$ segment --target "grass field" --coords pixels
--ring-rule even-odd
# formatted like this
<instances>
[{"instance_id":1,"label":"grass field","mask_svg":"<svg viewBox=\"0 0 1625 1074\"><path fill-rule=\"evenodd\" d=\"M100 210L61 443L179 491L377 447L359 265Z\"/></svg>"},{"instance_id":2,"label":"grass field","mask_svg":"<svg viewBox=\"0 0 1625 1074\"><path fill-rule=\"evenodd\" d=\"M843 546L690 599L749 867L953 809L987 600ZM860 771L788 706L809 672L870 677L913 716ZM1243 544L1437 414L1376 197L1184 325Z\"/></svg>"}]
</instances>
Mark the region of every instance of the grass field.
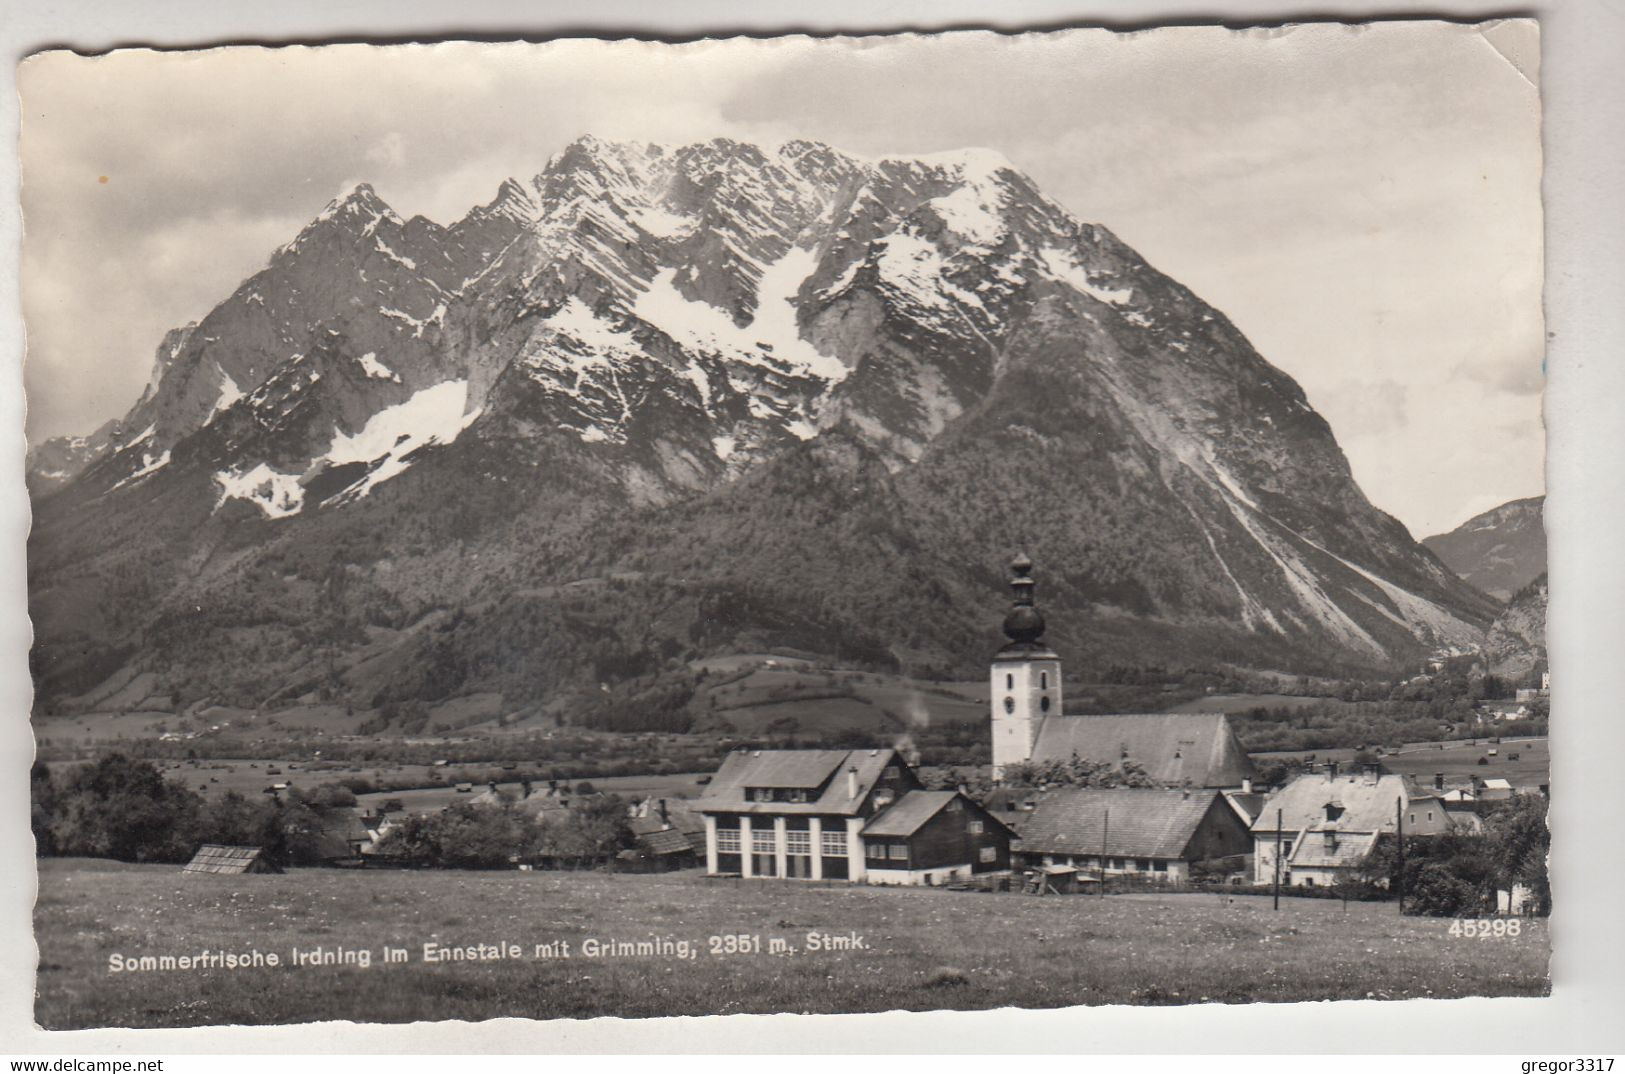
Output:
<instances>
[{"instance_id":1,"label":"grass field","mask_svg":"<svg viewBox=\"0 0 1625 1074\"><path fill-rule=\"evenodd\" d=\"M1267 898L1184 895L1032 897L905 889L708 880L689 874L520 873L299 871L273 876L183 875L178 868L65 859L42 861L35 928L40 954L36 1019L47 1028L286 1023L330 1019L372 1022L503 1017L550 1018L991 1008L1547 994L1548 931L1543 921L1525 921L1516 939L1471 940L1451 937L1445 920L1398 917L1393 906L1289 898L1273 913ZM284 963L276 968L110 972L109 957L184 955L204 950L276 952ZM685 940L695 945L692 959L669 954L585 958L585 941ZM486 961L425 962L424 943L452 946L517 943L523 957ZM318 947L370 951L371 966L292 966L290 952ZM708 936L758 936L762 953L713 954ZM811 950L807 935L861 936L862 948ZM535 944L569 942L571 957L534 958ZM409 962L384 963L385 946L406 950Z\"/></svg>"},{"instance_id":2,"label":"grass field","mask_svg":"<svg viewBox=\"0 0 1625 1074\"><path fill-rule=\"evenodd\" d=\"M1472 776L1505 778L1515 787L1536 787L1550 781L1550 742L1544 737L1507 738L1497 743L1488 738L1460 741L1406 744L1397 752L1387 750L1380 760L1388 771L1412 777L1419 787L1431 786L1434 773L1444 773L1448 785L1462 783ZM1266 763L1271 760L1302 759L1312 752L1317 761L1352 762L1358 751L1351 749L1252 753L1255 763ZM1486 757L1486 765L1477 764L1479 757ZM1488 756L1491 749L1497 750L1496 756Z\"/></svg>"}]
</instances>

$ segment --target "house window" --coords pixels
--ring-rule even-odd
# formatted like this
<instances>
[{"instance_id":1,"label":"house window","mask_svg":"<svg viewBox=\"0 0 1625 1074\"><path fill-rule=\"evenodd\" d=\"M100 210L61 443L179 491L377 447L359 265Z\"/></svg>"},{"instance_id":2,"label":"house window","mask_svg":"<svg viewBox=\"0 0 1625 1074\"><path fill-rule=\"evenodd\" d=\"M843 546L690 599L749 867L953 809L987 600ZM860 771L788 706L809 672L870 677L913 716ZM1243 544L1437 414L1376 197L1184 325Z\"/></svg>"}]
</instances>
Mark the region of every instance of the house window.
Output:
<instances>
[{"instance_id":1,"label":"house window","mask_svg":"<svg viewBox=\"0 0 1625 1074\"><path fill-rule=\"evenodd\" d=\"M884 769L882 777L885 780L894 780L898 778L898 768L895 766L888 766Z\"/></svg>"},{"instance_id":2,"label":"house window","mask_svg":"<svg viewBox=\"0 0 1625 1074\"><path fill-rule=\"evenodd\" d=\"M753 829L751 836L751 845L753 854L773 854L776 849L775 832L771 829L765 830Z\"/></svg>"},{"instance_id":3,"label":"house window","mask_svg":"<svg viewBox=\"0 0 1625 1074\"><path fill-rule=\"evenodd\" d=\"M786 831L786 853L792 855L811 856L811 837L809 831Z\"/></svg>"},{"instance_id":4,"label":"house window","mask_svg":"<svg viewBox=\"0 0 1625 1074\"><path fill-rule=\"evenodd\" d=\"M832 856L847 856L847 833L843 831L823 831L821 835L821 847L823 855Z\"/></svg>"},{"instance_id":5,"label":"house window","mask_svg":"<svg viewBox=\"0 0 1625 1074\"><path fill-rule=\"evenodd\" d=\"M1137 863L1137 868L1141 871L1150 871L1152 867L1152 862L1148 859L1139 859Z\"/></svg>"},{"instance_id":6,"label":"house window","mask_svg":"<svg viewBox=\"0 0 1625 1074\"><path fill-rule=\"evenodd\" d=\"M1427 819L1429 822L1433 821L1433 811L1428 811L1426 815Z\"/></svg>"},{"instance_id":7,"label":"house window","mask_svg":"<svg viewBox=\"0 0 1625 1074\"><path fill-rule=\"evenodd\" d=\"M884 859L886 855L886 848L884 844L871 842L867 844L867 857L873 859Z\"/></svg>"},{"instance_id":8,"label":"house window","mask_svg":"<svg viewBox=\"0 0 1625 1074\"><path fill-rule=\"evenodd\" d=\"M1110 868L1121 870L1125 869L1124 859L1120 858L1112 858L1110 861Z\"/></svg>"},{"instance_id":9,"label":"house window","mask_svg":"<svg viewBox=\"0 0 1625 1074\"><path fill-rule=\"evenodd\" d=\"M718 829L716 833L717 848L719 853L738 854L741 849L740 832L736 829Z\"/></svg>"},{"instance_id":10,"label":"house window","mask_svg":"<svg viewBox=\"0 0 1625 1074\"><path fill-rule=\"evenodd\" d=\"M962 808L962 804L958 798L949 801L945 808L949 812L959 812Z\"/></svg>"},{"instance_id":11,"label":"house window","mask_svg":"<svg viewBox=\"0 0 1625 1074\"><path fill-rule=\"evenodd\" d=\"M983 822L979 820L973 820L968 823L968 834L977 835L983 834L984 828Z\"/></svg>"},{"instance_id":12,"label":"house window","mask_svg":"<svg viewBox=\"0 0 1625 1074\"><path fill-rule=\"evenodd\" d=\"M996 848L992 846L988 846L980 849L979 854L979 860L983 863L992 863L996 862L997 855Z\"/></svg>"},{"instance_id":13,"label":"house window","mask_svg":"<svg viewBox=\"0 0 1625 1074\"><path fill-rule=\"evenodd\" d=\"M897 844L892 844L889 849L889 855L890 859L895 860L906 861L908 857L908 849L906 845L901 843Z\"/></svg>"},{"instance_id":14,"label":"house window","mask_svg":"<svg viewBox=\"0 0 1625 1074\"><path fill-rule=\"evenodd\" d=\"M1151 868L1153 872L1166 873L1168 870L1168 864L1166 861L1158 860L1151 863Z\"/></svg>"}]
</instances>

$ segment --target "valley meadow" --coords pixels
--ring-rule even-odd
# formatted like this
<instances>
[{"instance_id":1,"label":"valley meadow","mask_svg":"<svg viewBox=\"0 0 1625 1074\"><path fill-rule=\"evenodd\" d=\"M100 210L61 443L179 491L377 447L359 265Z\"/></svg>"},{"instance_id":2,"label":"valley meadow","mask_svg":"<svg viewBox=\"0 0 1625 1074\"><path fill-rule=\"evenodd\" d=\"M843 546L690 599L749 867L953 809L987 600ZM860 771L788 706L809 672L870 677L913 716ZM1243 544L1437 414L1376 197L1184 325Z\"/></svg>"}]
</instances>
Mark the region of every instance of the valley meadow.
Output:
<instances>
[{"instance_id":1,"label":"valley meadow","mask_svg":"<svg viewBox=\"0 0 1625 1074\"><path fill-rule=\"evenodd\" d=\"M86 859L43 859L35 921L40 957L35 1018L46 1028L193 1026L343 1020L386 1023L441 1019L633 1017L778 1012L842 1013L905 1010L1545 995L1549 944L1545 920L1520 920L1517 935L1472 940L1451 935L1449 919L1399 916L1394 905L1285 897L1277 913L1267 897L1207 893L1048 897L766 881L706 880L695 874L296 870L280 875L187 875L178 866L132 865ZM279 957L278 967L113 970L111 959L255 952ZM293 966L294 951L348 952L350 964ZM426 962L426 945L510 956ZM590 942L648 944L623 956L590 957ZM405 952L403 962L385 962L385 947Z\"/></svg>"}]
</instances>

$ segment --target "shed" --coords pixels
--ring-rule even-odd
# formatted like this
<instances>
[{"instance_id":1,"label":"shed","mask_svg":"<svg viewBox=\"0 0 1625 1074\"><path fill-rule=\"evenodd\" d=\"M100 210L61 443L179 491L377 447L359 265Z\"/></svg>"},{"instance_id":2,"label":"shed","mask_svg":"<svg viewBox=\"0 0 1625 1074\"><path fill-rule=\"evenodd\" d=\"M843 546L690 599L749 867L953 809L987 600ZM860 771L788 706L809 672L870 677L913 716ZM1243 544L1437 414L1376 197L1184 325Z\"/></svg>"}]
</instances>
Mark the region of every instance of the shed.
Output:
<instances>
[{"instance_id":1,"label":"shed","mask_svg":"<svg viewBox=\"0 0 1625 1074\"><path fill-rule=\"evenodd\" d=\"M267 859L262 848L253 846L234 846L215 844L204 844L199 847L194 856L183 868L183 872L227 874L268 873L280 873L282 869Z\"/></svg>"}]
</instances>

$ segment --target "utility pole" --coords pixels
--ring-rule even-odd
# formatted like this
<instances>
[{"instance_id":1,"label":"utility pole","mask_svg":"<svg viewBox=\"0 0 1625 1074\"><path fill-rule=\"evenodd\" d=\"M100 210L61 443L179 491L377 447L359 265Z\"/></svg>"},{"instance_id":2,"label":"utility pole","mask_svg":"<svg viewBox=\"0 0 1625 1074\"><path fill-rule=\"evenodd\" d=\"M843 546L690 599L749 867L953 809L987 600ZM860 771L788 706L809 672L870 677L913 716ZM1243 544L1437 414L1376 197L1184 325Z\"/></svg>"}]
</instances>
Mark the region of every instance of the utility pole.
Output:
<instances>
[{"instance_id":1,"label":"utility pole","mask_svg":"<svg viewBox=\"0 0 1625 1074\"><path fill-rule=\"evenodd\" d=\"M1282 826L1283 822L1282 809L1277 808L1277 832L1274 862L1273 899L1273 909L1278 911L1279 907L1282 855Z\"/></svg>"},{"instance_id":2,"label":"utility pole","mask_svg":"<svg viewBox=\"0 0 1625 1074\"><path fill-rule=\"evenodd\" d=\"M1401 796L1396 802L1397 873L1396 879L1399 913L1403 915L1405 863L1404 858L1403 813L1405 801Z\"/></svg>"},{"instance_id":3,"label":"utility pole","mask_svg":"<svg viewBox=\"0 0 1625 1074\"><path fill-rule=\"evenodd\" d=\"M1103 828L1101 850L1099 861L1099 893L1102 898L1105 892L1106 856L1109 828L1109 807L1103 813Z\"/></svg>"}]
</instances>

